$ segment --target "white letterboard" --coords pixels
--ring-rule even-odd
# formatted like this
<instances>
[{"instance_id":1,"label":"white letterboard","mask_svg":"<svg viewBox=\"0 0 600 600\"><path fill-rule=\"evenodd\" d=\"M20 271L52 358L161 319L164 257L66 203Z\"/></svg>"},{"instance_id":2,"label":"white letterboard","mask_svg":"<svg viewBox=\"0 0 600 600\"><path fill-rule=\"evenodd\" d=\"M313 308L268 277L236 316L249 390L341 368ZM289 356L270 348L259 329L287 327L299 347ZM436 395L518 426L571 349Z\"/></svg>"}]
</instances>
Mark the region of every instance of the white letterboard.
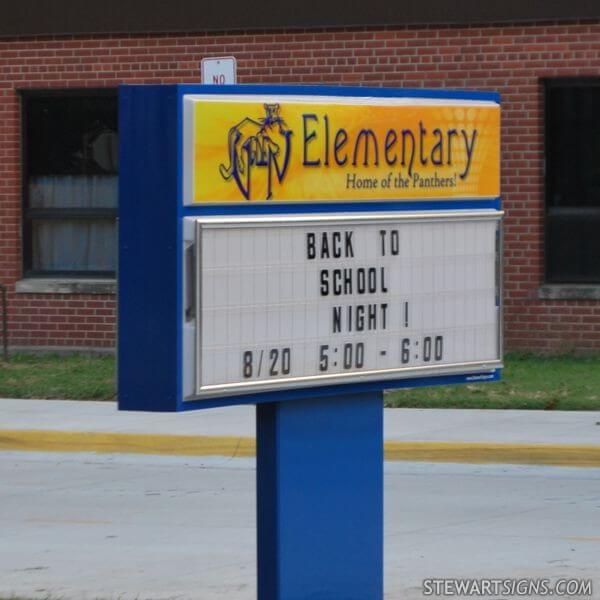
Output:
<instances>
[{"instance_id":1,"label":"white letterboard","mask_svg":"<svg viewBox=\"0 0 600 600\"><path fill-rule=\"evenodd\" d=\"M196 222L196 320L196 395L213 396L296 387L460 373L488 372L501 365L499 230L501 211L483 210L462 212L311 215L258 218L201 218Z\"/></svg>"}]
</instances>

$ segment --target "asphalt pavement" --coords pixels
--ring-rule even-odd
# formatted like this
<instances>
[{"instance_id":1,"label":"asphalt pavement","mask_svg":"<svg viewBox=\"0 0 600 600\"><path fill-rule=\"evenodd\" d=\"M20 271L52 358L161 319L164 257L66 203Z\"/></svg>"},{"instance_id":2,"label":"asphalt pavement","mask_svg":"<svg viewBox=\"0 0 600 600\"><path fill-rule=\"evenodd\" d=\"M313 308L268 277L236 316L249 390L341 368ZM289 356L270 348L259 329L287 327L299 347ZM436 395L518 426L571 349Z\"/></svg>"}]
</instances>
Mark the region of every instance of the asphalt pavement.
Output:
<instances>
[{"instance_id":1,"label":"asphalt pavement","mask_svg":"<svg viewBox=\"0 0 600 600\"><path fill-rule=\"evenodd\" d=\"M158 456L147 455L13 452L0 452L0 596L73 600L256 600L255 468L253 458ZM533 578L593 580L595 599L600 596L600 468L389 462L385 466L385 587L387 600L423 599L424 578Z\"/></svg>"},{"instance_id":2,"label":"asphalt pavement","mask_svg":"<svg viewBox=\"0 0 600 600\"><path fill-rule=\"evenodd\" d=\"M243 406L177 414L119 413L114 403L0 399L0 597L49 598L67 600L247 600L256 598L254 408ZM594 598L600 597L600 413L516 411L385 409L385 587L387 600L424 598L423 581L428 578L565 579L592 580Z\"/></svg>"}]
</instances>

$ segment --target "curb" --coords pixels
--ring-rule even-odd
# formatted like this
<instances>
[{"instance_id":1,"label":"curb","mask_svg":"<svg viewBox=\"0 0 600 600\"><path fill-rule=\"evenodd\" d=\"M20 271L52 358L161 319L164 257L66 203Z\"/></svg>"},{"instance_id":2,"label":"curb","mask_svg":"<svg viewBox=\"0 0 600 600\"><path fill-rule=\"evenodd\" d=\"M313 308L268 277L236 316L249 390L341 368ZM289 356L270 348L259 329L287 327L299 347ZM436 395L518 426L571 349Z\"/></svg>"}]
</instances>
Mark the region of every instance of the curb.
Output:
<instances>
[{"instance_id":1,"label":"curb","mask_svg":"<svg viewBox=\"0 0 600 600\"><path fill-rule=\"evenodd\" d=\"M255 457L255 439L248 437L222 436L201 436L154 434L82 432L47 430L0 430L0 450L70 452L91 452L104 454L108 453L200 456Z\"/></svg>"},{"instance_id":2,"label":"curb","mask_svg":"<svg viewBox=\"0 0 600 600\"><path fill-rule=\"evenodd\" d=\"M384 443L385 461L415 461L483 464L513 464L581 467L600 467L600 446L586 445L519 444L475 442L406 442L390 441Z\"/></svg>"},{"instance_id":3,"label":"curb","mask_svg":"<svg viewBox=\"0 0 600 600\"><path fill-rule=\"evenodd\" d=\"M90 452L104 454L145 454L183 456L201 456L254 457L256 453L255 439L250 437L222 436L201 436L154 434L83 432L48 430L0 430L0 450L50 452ZM423 442L385 441L384 446L384 455L386 461L415 461L484 464L516 464L582 467L600 467L600 446L593 445L510 444L478 442Z\"/></svg>"}]
</instances>

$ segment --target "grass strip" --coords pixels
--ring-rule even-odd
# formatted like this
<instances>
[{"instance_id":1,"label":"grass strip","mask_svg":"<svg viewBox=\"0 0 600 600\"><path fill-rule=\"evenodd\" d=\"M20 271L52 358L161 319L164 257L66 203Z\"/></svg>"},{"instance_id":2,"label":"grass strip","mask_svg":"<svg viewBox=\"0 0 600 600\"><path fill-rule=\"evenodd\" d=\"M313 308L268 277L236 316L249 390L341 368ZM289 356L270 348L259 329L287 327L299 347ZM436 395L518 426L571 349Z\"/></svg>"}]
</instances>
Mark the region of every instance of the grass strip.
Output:
<instances>
[{"instance_id":1,"label":"grass strip","mask_svg":"<svg viewBox=\"0 0 600 600\"><path fill-rule=\"evenodd\" d=\"M385 393L386 407L439 408L537 409L544 410L600 410L600 355L582 356L538 356L530 354L510 354L505 357L505 368L500 382L396 390ZM49 399L116 400L115 379L115 356L53 355L32 355L22 354L13 356L8 363L0 362L0 397Z\"/></svg>"}]
</instances>

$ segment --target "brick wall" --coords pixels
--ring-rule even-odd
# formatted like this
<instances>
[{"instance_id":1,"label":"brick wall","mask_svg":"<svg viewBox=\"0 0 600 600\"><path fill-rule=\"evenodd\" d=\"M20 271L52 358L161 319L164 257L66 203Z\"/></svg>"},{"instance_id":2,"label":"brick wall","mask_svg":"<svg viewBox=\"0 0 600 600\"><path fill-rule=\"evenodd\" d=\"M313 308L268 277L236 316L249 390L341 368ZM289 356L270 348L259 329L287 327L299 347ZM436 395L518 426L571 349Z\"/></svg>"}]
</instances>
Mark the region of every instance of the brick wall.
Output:
<instances>
[{"instance_id":1,"label":"brick wall","mask_svg":"<svg viewBox=\"0 0 600 600\"><path fill-rule=\"evenodd\" d=\"M103 36L6 39L0 41L0 281L10 286L10 312L11 344L109 347L114 344L114 297L106 295L43 295L14 293L14 282L21 277L20 234L20 154L19 103L16 88L114 86L120 83L158 83L199 82L199 62L205 56L236 55L240 83L294 83L463 88L501 91L503 102L502 154L502 192L507 215L505 226L505 337L507 349L552 351L600 349L600 301L565 301L537 300L537 290L543 279L543 120L541 77L600 76L600 22L488 26L300 31L252 31L230 34Z\"/></svg>"}]
</instances>

